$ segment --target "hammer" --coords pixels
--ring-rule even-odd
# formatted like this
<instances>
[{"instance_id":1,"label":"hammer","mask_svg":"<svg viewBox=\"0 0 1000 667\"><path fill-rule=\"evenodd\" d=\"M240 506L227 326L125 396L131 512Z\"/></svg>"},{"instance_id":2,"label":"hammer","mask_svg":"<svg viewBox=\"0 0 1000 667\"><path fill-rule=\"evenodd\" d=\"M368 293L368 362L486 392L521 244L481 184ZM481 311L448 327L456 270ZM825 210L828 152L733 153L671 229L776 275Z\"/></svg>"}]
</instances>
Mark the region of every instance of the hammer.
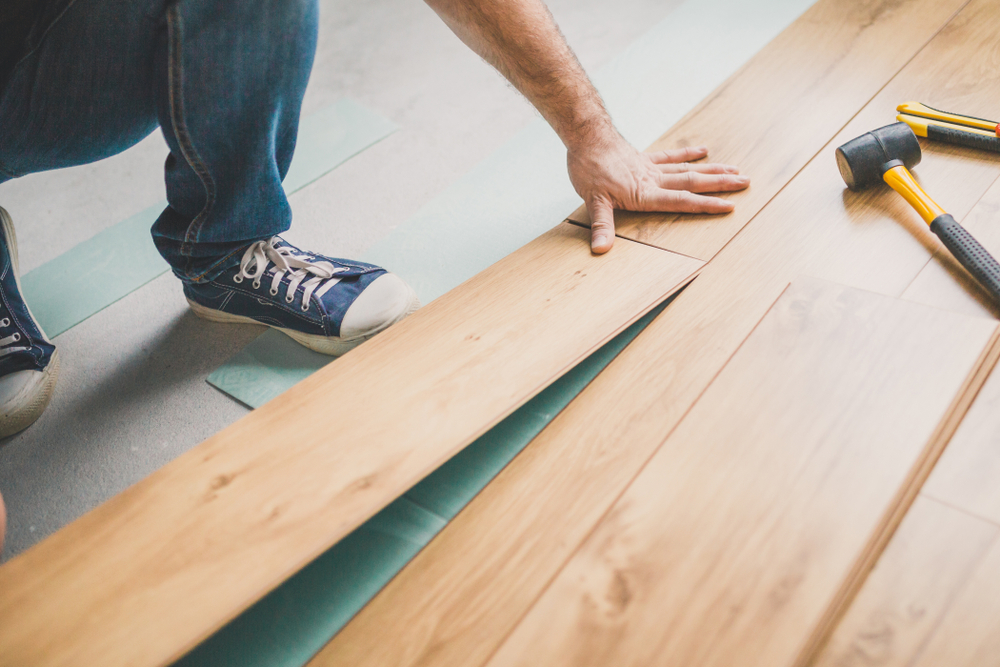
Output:
<instances>
[{"instance_id":1,"label":"hammer","mask_svg":"<svg viewBox=\"0 0 1000 667\"><path fill-rule=\"evenodd\" d=\"M1000 303L1000 264L973 238L971 234L929 196L915 180L909 170L921 161L921 149L915 134L906 123L899 122L869 132L842 145L836 151L837 162L844 181L851 190L859 191L882 180L900 194L921 216L952 254L996 300Z\"/></svg>"}]
</instances>

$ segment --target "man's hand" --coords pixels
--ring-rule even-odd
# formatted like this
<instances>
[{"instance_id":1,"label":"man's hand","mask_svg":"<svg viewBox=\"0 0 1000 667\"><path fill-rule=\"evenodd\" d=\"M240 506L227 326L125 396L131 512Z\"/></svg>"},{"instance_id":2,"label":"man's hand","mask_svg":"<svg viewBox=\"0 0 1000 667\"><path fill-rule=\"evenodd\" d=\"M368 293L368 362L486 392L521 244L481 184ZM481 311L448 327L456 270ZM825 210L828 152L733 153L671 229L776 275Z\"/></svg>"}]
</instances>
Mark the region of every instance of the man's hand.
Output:
<instances>
[{"instance_id":1,"label":"man's hand","mask_svg":"<svg viewBox=\"0 0 1000 667\"><path fill-rule=\"evenodd\" d=\"M729 200L696 193L735 191L745 189L749 184L749 179L739 174L738 168L732 165L688 162L706 157L708 152L706 147L693 147L647 154L638 152L615 132L609 140L569 150L567 158L571 182L585 203L592 222L592 251L599 254L611 249L615 236L613 210L701 213L726 213L734 208Z\"/></svg>"},{"instance_id":2,"label":"man's hand","mask_svg":"<svg viewBox=\"0 0 1000 667\"><path fill-rule=\"evenodd\" d=\"M732 211L732 204L722 199L694 194L745 189L750 180L738 175L738 170L730 165L688 164L707 155L707 149L683 149L648 155L639 153L616 132L603 102L564 39L542 0L425 0L465 43L501 72L543 115L568 148L568 166L572 183L586 203L593 222L592 250L597 253L607 252L614 243L613 210L718 213Z\"/></svg>"}]
</instances>

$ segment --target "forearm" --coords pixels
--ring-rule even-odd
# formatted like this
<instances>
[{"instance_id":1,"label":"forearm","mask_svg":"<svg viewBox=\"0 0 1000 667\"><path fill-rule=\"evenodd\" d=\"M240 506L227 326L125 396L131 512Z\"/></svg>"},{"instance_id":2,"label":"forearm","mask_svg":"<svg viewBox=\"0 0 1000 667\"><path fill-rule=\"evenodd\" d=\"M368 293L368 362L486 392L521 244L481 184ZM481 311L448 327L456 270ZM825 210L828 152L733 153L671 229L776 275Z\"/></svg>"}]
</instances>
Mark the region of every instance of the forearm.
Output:
<instances>
[{"instance_id":1,"label":"forearm","mask_svg":"<svg viewBox=\"0 0 1000 667\"><path fill-rule=\"evenodd\" d=\"M606 141L611 136L617 136L600 97L561 34L543 0L427 0L428 4L438 13L460 39L503 74L539 110L570 150Z\"/></svg>"}]
</instances>

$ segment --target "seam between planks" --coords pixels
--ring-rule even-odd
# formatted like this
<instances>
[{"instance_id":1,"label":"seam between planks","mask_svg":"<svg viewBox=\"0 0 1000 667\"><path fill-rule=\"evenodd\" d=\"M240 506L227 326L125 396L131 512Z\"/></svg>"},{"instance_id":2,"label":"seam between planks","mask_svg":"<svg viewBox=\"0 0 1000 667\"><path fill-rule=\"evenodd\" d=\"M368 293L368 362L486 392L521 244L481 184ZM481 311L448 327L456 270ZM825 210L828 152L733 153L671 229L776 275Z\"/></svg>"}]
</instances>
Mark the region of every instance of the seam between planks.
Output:
<instances>
[{"instance_id":1,"label":"seam between planks","mask_svg":"<svg viewBox=\"0 0 1000 667\"><path fill-rule=\"evenodd\" d=\"M984 547L974 566L970 567L963 582L953 590L946 600L937 619L928 630L913 655L912 660L907 663L907 667L918 664L927 647L944 623L948 614L955 602L970 585L976 572L980 568L990 552L1000 540L1000 534L995 534L988 544ZM924 497L952 509L950 505L924 495ZM998 525L990 521L990 525Z\"/></svg>"},{"instance_id":2,"label":"seam between planks","mask_svg":"<svg viewBox=\"0 0 1000 667\"><path fill-rule=\"evenodd\" d=\"M648 465L702 397L736 353L757 328L777 300L775 299L764 312L747 335L712 376L674 425L654 449L650 456L639 468L636 473L609 505L594 524L590 528L576 547L553 573L532 602L511 626L485 660L479 664L487 665L505 644L509 638L534 608L543 595L548 591L555 580L579 551L581 546L589 539L598 526L602 524L608 514ZM875 92L837 129L833 132L827 142L794 173L789 178L732 237L715 252L711 258L698 258L671 250L677 254L706 262L705 267L750 226L760 215L831 143L880 93L921 53L925 50L930 43L967 7L971 0L966 0L920 47ZM864 582L864 579L877 561L902 518L900 515L891 530L879 546L878 552L851 596L846 605L837 613L833 626L822 634L820 644L806 657L815 656L822 647L843 614ZM988 348L994 355L990 366L991 370L1000 355L1000 346L997 342L996 333ZM962 418L964 416L985 380L985 376L976 388L975 393L962 409ZM566 222L587 228L590 226L567 217ZM793 664L797 667L808 665L808 660L804 662L800 659ZM945 445L957 428L958 422L952 428L946 439ZM935 463L945 447L941 446L934 459ZM917 494L914 493L907 503L907 508L911 505ZM778 298L787 291L790 283L785 285ZM967 392L967 388L964 387L959 396ZM939 429L944 426L948 418L947 416ZM910 282L925 268L921 268ZM924 474L924 479L929 475L930 469ZM699 104L696 110L702 108L705 104ZM723 84L728 86L732 77ZM956 406L949 410L949 414L958 407ZM633 239L627 239L640 243L644 242ZM811 639L808 647L815 641ZM984 363L981 356L980 364ZM720 93L721 89L713 92ZM718 95L712 94L713 99ZM917 486L917 493L921 487ZM932 261L933 256L927 260ZM922 487L923 480L919 483ZM937 432L934 437L938 437Z\"/></svg>"},{"instance_id":3,"label":"seam between planks","mask_svg":"<svg viewBox=\"0 0 1000 667\"><path fill-rule=\"evenodd\" d=\"M927 499L978 520L991 524L1000 528L1000 522L973 512L965 508L960 507L929 493L921 488L919 495Z\"/></svg>"},{"instance_id":4,"label":"seam between planks","mask_svg":"<svg viewBox=\"0 0 1000 667\"><path fill-rule=\"evenodd\" d=\"M604 521L608 515L647 467L662 447L701 399L704 394L728 365L732 358L743 346L791 285L790 281L768 306L746 336L727 358L678 419L674 425L662 439L622 489L612 500L598 518L582 537L576 548L570 552L559 567L553 568L553 572L532 602L503 635L494 648L479 665L487 665L505 644L509 638L520 626L526 617L550 588L552 584L597 529Z\"/></svg>"},{"instance_id":5,"label":"seam between planks","mask_svg":"<svg viewBox=\"0 0 1000 667\"><path fill-rule=\"evenodd\" d=\"M995 329L990 340L932 436L912 468L907 480L901 486L879 525L847 575L794 662L794 667L806 667L819 655L842 618L851 605L917 496L926 480L1000 358L1000 329Z\"/></svg>"},{"instance_id":6,"label":"seam between planks","mask_svg":"<svg viewBox=\"0 0 1000 667\"><path fill-rule=\"evenodd\" d=\"M176 662L241 614L245 610L287 581L297 573L328 551L334 545L328 545L308 555L298 566L289 570L285 570L270 583L260 589L253 597L253 601L238 609L234 609L211 627L204 629L198 638L177 649L166 664ZM637 314L618 327L604 342L576 358L560 370L554 377L558 379L580 363L604 344L611 340L666 300L677 294L689 285L700 274L706 263L702 260L669 250L639 243L668 254L685 257L702 264L678 283L675 291L663 298L657 297ZM410 488L426 477L529 401L529 398L513 406L493 421L485 425L471 437L466 445L449 456L440 459L429 465L427 470ZM370 511L364 520L360 521L355 528L359 527L372 518L393 501L389 501L384 505ZM553 383L552 381L532 387L531 396L536 396ZM510 253L508 257L518 252L520 248ZM454 289L462 289L462 284ZM637 244L631 239L624 239ZM405 494L400 494L397 499Z\"/></svg>"},{"instance_id":7,"label":"seam between planks","mask_svg":"<svg viewBox=\"0 0 1000 667\"><path fill-rule=\"evenodd\" d=\"M858 107L857 111L848 118L812 156L762 205L758 211L709 258L694 258L708 263L717 256L751 225L762 212L804 171L858 115L925 49L969 4L973 0L966 0L924 43L921 47L914 52L879 89L874 92L870 98ZM928 263L933 259L928 258Z\"/></svg>"},{"instance_id":8,"label":"seam between planks","mask_svg":"<svg viewBox=\"0 0 1000 667\"><path fill-rule=\"evenodd\" d=\"M650 247L665 251L700 262L706 263L711 260L707 260L688 254L679 252L675 250L670 250L645 241L633 239L619 234L616 231L615 236L619 238ZM591 230L590 226L576 221L571 218L566 218L564 222L581 228Z\"/></svg>"}]
</instances>

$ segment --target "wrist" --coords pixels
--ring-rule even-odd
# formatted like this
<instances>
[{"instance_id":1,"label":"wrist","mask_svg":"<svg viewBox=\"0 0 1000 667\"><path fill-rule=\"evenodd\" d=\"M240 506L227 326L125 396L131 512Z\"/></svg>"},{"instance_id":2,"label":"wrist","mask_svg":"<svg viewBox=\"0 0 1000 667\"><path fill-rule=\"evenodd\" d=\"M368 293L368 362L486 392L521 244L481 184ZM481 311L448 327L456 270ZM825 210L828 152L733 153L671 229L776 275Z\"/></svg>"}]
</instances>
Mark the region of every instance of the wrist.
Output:
<instances>
[{"instance_id":1,"label":"wrist","mask_svg":"<svg viewBox=\"0 0 1000 667\"><path fill-rule=\"evenodd\" d=\"M602 107L598 113L594 113L562 128L556 129L567 150L571 153L584 153L595 150L603 150L623 139L614 126L609 115Z\"/></svg>"}]
</instances>

